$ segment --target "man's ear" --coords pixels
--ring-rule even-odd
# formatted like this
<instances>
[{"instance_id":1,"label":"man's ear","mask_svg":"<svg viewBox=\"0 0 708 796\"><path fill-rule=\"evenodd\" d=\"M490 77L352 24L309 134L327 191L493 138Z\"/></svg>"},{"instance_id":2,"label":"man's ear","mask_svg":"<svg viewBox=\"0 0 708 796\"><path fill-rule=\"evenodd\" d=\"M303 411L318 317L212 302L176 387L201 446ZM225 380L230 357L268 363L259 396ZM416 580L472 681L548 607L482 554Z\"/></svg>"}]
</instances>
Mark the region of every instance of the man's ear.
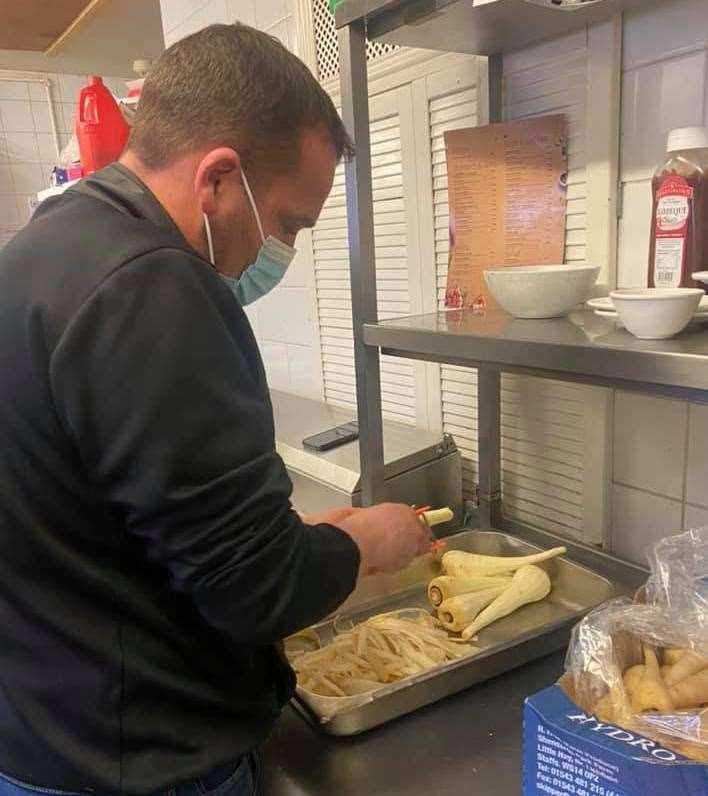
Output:
<instances>
[{"instance_id":1,"label":"man's ear","mask_svg":"<svg viewBox=\"0 0 708 796\"><path fill-rule=\"evenodd\" d=\"M221 147L208 152L199 163L195 174L194 191L203 213L213 215L216 211L216 207L220 189L223 181L235 179L240 183L241 165L239 154L233 148Z\"/></svg>"}]
</instances>

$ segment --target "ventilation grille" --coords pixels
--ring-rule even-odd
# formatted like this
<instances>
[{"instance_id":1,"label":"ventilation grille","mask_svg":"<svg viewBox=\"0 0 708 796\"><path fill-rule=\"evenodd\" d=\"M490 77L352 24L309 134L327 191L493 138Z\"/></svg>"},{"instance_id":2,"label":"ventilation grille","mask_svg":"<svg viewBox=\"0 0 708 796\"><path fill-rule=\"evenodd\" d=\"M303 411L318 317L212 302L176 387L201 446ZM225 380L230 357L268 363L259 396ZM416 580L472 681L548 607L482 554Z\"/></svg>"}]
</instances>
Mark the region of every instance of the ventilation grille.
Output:
<instances>
[{"instance_id":1,"label":"ventilation grille","mask_svg":"<svg viewBox=\"0 0 708 796\"><path fill-rule=\"evenodd\" d=\"M313 0L313 22L317 62L318 76L320 81L325 81L335 77L339 74L339 60L338 41L334 18L328 7L328 0ZM397 49L397 45L387 44L376 42L367 42L367 60L371 61L387 55Z\"/></svg>"}]
</instances>

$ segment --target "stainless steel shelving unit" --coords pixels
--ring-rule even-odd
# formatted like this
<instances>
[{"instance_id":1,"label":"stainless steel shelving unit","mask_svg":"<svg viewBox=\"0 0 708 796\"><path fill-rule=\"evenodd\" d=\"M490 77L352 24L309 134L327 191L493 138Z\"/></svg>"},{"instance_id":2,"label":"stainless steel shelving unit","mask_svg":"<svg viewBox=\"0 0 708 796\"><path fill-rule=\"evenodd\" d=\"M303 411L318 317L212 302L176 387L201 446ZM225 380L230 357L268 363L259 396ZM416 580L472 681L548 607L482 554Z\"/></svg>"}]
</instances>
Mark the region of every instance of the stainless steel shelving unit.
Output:
<instances>
[{"instance_id":1,"label":"stainless steel shelving unit","mask_svg":"<svg viewBox=\"0 0 708 796\"><path fill-rule=\"evenodd\" d=\"M489 56L489 117L492 122L502 119L502 53L603 21L622 12L647 7L662 0L598 0L560 8L542 4L546 0L343 0L335 13L339 31L342 113L356 146L356 158L346 166L346 182L363 504L385 499L384 489L379 360L381 354L478 367L479 469L480 514L482 528L506 530L537 544L548 545L561 541L552 534L505 520L501 510L500 418L500 373L513 372L682 397L708 403L708 331L693 328L671 342L645 343L588 312L573 313L567 318L544 321L519 321L496 311L482 316L466 311L443 312L379 323L377 313L366 56L366 38L406 45ZM591 548L563 540L573 558L627 584L638 584L645 576L644 570Z\"/></svg>"}]
</instances>

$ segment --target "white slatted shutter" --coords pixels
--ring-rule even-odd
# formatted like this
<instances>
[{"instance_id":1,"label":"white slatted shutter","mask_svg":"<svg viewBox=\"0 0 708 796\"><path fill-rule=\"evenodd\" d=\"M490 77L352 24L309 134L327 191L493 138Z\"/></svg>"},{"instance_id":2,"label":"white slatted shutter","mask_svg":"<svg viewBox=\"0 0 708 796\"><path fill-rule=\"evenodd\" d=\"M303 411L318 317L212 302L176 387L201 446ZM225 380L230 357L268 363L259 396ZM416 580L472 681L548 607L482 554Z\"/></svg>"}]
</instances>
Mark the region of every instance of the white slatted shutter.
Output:
<instances>
[{"instance_id":1,"label":"white slatted shutter","mask_svg":"<svg viewBox=\"0 0 708 796\"><path fill-rule=\"evenodd\" d=\"M549 50L549 45L544 45L539 57L532 51L506 57L504 63L504 113L506 120L526 119L553 114L564 114L568 124L568 191L565 262L584 262L586 239L586 166L585 149L586 127L587 59L588 61L585 32L559 42L561 53L555 56Z\"/></svg>"},{"instance_id":2,"label":"white slatted shutter","mask_svg":"<svg viewBox=\"0 0 708 796\"><path fill-rule=\"evenodd\" d=\"M606 394L604 390L505 374L502 379L502 484L504 513L514 519L596 544L602 541L603 502L599 487L603 482L604 425L606 414ZM505 119L529 118L555 113L565 113L569 122L569 175L566 256L568 263L585 261L586 224L585 115L587 56L584 34L504 58ZM477 124L478 113L475 89L452 86L449 91L429 95L428 104L432 166L436 274L438 306L443 309L449 251L447 178L444 145L444 131ZM476 370L443 365L440 369L440 398L443 429L453 435L463 455L463 486L466 498L475 496L478 477Z\"/></svg>"},{"instance_id":3,"label":"white slatted shutter","mask_svg":"<svg viewBox=\"0 0 708 796\"><path fill-rule=\"evenodd\" d=\"M409 287L407 221L400 125L399 92L395 91L372 99L371 144L378 303L380 320L412 314ZM345 193L344 169L341 165L337 170L333 188L313 233L314 262L323 369L325 401L356 410L356 397ZM382 404L384 416L408 423L416 422L416 387L413 364L405 359L381 357Z\"/></svg>"},{"instance_id":4,"label":"white slatted shutter","mask_svg":"<svg viewBox=\"0 0 708 796\"><path fill-rule=\"evenodd\" d=\"M504 513L514 519L589 542L601 543L603 530L588 491L604 478L603 472L590 472L594 459L586 454L597 442L592 435L601 434L605 390L537 379L504 375L502 383L502 482ZM568 124L568 183L565 261L583 263L586 257L586 201L587 197L586 150L587 121L586 109L588 62L587 37L582 33L504 58L504 113L506 119L524 119L557 113L565 114Z\"/></svg>"},{"instance_id":5,"label":"white slatted shutter","mask_svg":"<svg viewBox=\"0 0 708 796\"><path fill-rule=\"evenodd\" d=\"M449 250L449 214L446 159L444 133L450 130L477 126L478 94L476 86L468 86L463 88L455 88L446 93L429 98L428 110L432 161L433 205L437 297L439 309L444 309ZM440 369L441 411L444 431L453 435L463 458L463 494L468 498L474 498L478 481L477 462L477 431L476 370L444 365Z\"/></svg>"}]
</instances>

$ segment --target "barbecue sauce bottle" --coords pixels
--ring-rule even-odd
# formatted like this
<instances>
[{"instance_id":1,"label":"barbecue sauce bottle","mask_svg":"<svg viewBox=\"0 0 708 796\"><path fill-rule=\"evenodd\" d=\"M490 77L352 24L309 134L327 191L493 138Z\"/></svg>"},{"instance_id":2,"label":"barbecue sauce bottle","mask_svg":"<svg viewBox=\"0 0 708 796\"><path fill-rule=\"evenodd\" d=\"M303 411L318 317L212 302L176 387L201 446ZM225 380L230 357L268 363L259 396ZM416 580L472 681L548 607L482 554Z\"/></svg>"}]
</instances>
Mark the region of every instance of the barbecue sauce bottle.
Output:
<instances>
[{"instance_id":1,"label":"barbecue sauce bottle","mask_svg":"<svg viewBox=\"0 0 708 796\"><path fill-rule=\"evenodd\" d=\"M648 286L657 288L702 287L691 278L694 272L708 270L708 127L689 127L672 130L668 138L668 159L656 172L652 181L653 202L648 277Z\"/></svg>"}]
</instances>

